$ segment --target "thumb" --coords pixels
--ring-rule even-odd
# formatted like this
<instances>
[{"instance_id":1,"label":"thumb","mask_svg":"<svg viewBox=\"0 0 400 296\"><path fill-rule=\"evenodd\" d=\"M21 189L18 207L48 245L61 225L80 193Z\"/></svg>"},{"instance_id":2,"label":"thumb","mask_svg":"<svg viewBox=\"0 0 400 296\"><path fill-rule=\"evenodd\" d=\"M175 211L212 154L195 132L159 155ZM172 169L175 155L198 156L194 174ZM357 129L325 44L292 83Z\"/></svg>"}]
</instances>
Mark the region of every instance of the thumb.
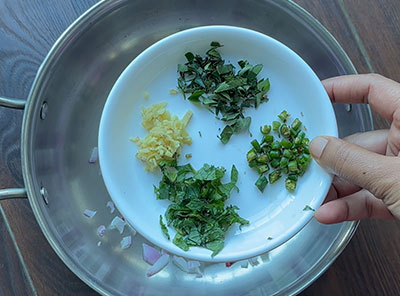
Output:
<instances>
[{"instance_id":1,"label":"thumb","mask_svg":"<svg viewBox=\"0 0 400 296\"><path fill-rule=\"evenodd\" d=\"M398 184L400 184L400 162L399 157L385 156L371 152L359 146L334 137L317 137L310 143L309 148L314 159L322 166L352 183L368 190L378 198L381 198L388 207L400 208L400 198L398 198L397 193L400 189Z\"/></svg>"}]
</instances>

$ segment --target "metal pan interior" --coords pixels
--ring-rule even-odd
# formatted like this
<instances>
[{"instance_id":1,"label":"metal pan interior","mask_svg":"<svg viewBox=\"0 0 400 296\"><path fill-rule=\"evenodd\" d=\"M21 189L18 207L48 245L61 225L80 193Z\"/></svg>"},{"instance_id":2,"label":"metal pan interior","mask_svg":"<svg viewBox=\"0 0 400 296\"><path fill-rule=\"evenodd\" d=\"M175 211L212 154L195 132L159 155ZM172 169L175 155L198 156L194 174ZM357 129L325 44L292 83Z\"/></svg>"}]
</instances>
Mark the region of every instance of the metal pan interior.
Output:
<instances>
[{"instance_id":1,"label":"metal pan interior","mask_svg":"<svg viewBox=\"0 0 400 296\"><path fill-rule=\"evenodd\" d=\"M163 1L150 0L136 1L121 0L100 2L70 27L55 45L42 66L34 83L24 117L22 141L23 145L23 171L31 205L44 233L52 246L65 263L84 281L100 293L107 295L164 295L167 290L172 295L259 295L292 294L302 290L319 276L341 252L355 231L356 223L346 223L330 226L324 226L312 221L297 235L282 246L258 258L259 265L244 268L237 263L228 268L223 264L202 264L203 277L187 274L170 264L154 278L147 278L145 274L149 265L142 260L142 243L146 241L138 235L133 238L132 246L126 250L121 250L119 244L122 237L131 234L127 228L121 236L117 230L108 230L101 239L97 234L98 225L108 226L117 213L110 214L106 204L110 199L104 186L98 164L87 164L93 147L97 145L98 124L105 101L115 81L128 64L144 49L165 36L184 29L201 25L218 24L241 26L265 33L282 42L299 54L313 69L321 79L332 76L356 72L343 51L333 38L320 24L304 11L290 1L224 0L214 2L185 0ZM368 108L364 106L349 108L334 106L341 136L372 129L371 117ZM85 208L98 211L91 220L83 215ZM44 104L47 112L43 112Z\"/></svg>"}]
</instances>

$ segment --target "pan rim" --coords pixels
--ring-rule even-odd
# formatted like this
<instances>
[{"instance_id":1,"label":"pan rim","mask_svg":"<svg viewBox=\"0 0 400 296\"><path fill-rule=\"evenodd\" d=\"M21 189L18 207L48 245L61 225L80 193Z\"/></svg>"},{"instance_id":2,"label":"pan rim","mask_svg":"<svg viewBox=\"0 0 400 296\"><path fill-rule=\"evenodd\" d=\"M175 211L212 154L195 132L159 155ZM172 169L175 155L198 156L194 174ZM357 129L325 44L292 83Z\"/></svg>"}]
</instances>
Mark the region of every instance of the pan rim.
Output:
<instances>
[{"instance_id":1,"label":"pan rim","mask_svg":"<svg viewBox=\"0 0 400 296\"><path fill-rule=\"evenodd\" d=\"M44 76L53 63L57 62L57 58L62 52L63 46L75 38L85 28L93 24L89 20L95 20L103 14L106 14L124 4L127 0L101 0L90 8L80 16L64 31L51 48L39 68L31 88L26 104L22 122L21 143L21 162L24 181L30 205L37 221L44 235L54 251L67 267L79 278L94 290L103 295L119 294L112 286L106 286L98 281L86 270L81 265L77 264L67 252L61 247L51 229L50 225L46 220L40 204L41 199L35 197L39 195L38 185L33 174L31 145L33 137L31 131L35 125L35 110L40 102L41 104L40 95L42 85L45 81ZM329 257L322 257L320 261L301 279L290 286L285 287L285 290L279 292L287 294L296 294L302 291L312 283L323 273L327 270L348 244L353 236L359 223L358 221L344 223L343 228L347 227L347 231L341 231L340 236L333 242L332 247L336 246ZM356 74L357 72L350 59L331 33L316 19L304 9L291 0L275 0L295 15L300 17L310 25L329 45L339 58L349 74ZM372 116L369 107L366 108L372 130Z\"/></svg>"}]
</instances>

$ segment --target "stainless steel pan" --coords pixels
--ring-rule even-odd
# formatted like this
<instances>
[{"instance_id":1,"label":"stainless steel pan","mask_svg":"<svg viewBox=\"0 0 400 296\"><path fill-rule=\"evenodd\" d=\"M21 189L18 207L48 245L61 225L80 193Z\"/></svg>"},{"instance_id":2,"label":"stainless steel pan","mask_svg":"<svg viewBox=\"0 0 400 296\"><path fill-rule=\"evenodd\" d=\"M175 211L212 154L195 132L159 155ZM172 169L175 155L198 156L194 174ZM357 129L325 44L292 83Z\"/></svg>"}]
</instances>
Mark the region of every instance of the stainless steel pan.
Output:
<instances>
[{"instance_id":1,"label":"stainless steel pan","mask_svg":"<svg viewBox=\"0 0 400 296\"><path fill-rule=\"evenodd\" d=\"M78 19L59 39L49 53L38 72L27 101L2 98L0 102L3 106L14 108L24 108L21 162L26 189L9 189L0 191L0 199L27 196L40 227L51 245L68 267L85 282L97 291L105 295L226 295L284 295L298 293L320 276L343 250L355 231L358 223L346 223L330 226L324 226L312 221L297 235L282 246L261 257L259 266L244 268L236 264L228 268L223 264L202 264L204 275L200 278L184 273L170 264L163 272L152 278L147 278L144 273L149 266L142 260L141 245L144 239L137 234L130 249L121 251L118 245L121 237L117 231L107 233L101 246L97 247L98 237L95 231L100 224L108 225L115 214L111 215L105 205L110 199L104 186L98 165L89 165L88 160L92 148L97 145L98 124L104 103L113 84L124 69L143 49L167 35L186 28L210 24L225 24L245 27L265 33L279 40L301 55L322 79L327 77L356 72L350 61L335 39L311 16L291 1L255 0L226 0L212 1L182 0L161 1L153 0L112 0L100 2ZM341 136L373 129L369 108L365 106L342 106L335 106ZM99 211L91 220L83 216L83 212L86 208Z\"/></svg>"}]
</instances>

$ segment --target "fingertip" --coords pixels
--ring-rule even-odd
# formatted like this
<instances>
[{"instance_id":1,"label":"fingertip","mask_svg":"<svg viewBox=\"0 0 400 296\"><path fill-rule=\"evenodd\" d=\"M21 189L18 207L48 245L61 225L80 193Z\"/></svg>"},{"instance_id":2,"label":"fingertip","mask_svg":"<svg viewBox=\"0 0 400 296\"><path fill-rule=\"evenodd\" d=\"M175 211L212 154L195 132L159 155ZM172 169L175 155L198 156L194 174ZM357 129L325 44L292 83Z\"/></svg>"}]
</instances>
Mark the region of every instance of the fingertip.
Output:
<instances>
[{"instance_id":1,"label":"fingertip","mask_svg":"<svg viewBox=\"0 0 400 296\"><path fill-rule=\"evenodd\" d=\"M332 224L339 223L343 222L347 220L348 210L346 204L340 200L334 200L323 205L319 208L316 211L314 215L317 221L323 224Z\"/></svg>"},{"instance_id":2,"label":"fingertip","mask_svg":"<svg viewBox=\"0 0 400 296\"><path fill-rule=\"evenodd\" d=\"M310 142L309 146L309 150L312 156L316 159L320 159L323 152L325 148L328 143L328 139L320 136L315 138Z\"/></svg>"}]
</instances>

